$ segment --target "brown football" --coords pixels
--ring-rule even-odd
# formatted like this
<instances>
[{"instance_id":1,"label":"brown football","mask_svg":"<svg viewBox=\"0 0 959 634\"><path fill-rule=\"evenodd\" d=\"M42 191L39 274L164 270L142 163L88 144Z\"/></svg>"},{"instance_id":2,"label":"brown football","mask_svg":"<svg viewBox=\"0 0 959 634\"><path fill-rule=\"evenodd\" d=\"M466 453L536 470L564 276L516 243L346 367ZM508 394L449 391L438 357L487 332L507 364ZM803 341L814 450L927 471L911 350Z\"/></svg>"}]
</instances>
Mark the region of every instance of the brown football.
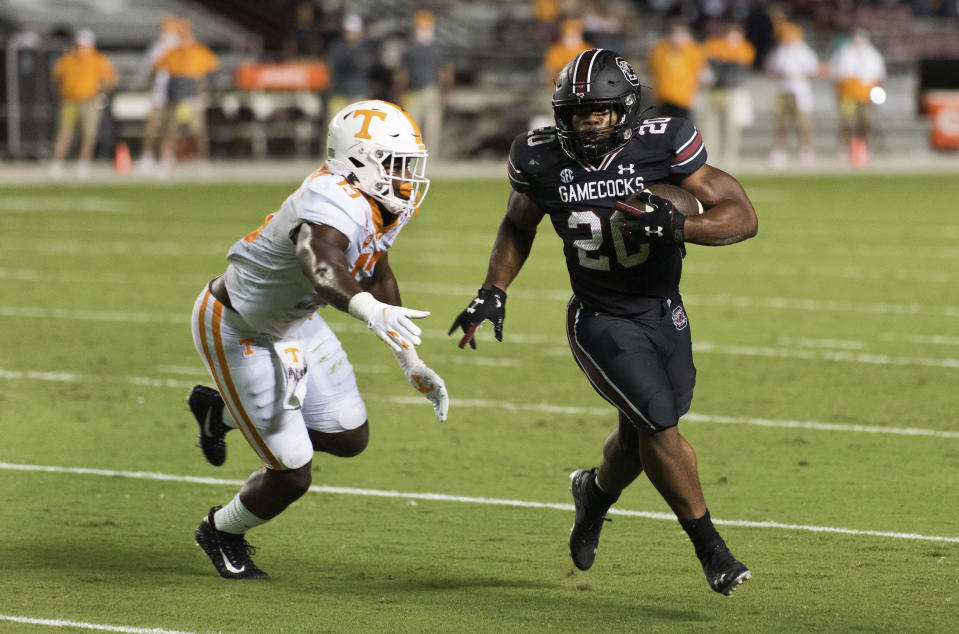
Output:
<instances>
[{"instance_id":1,"label":"brown football","mask_svg":"<svg viewBox=\"0 0 959 634\"><path fill-rule=\"evenodd\" d=\"M685 216L696 215L703 212L702 206L693 194L686 190L680 187L668 184L655 184L646 188L652 193L671 202L674 208ZM624 201L628 204L642 210L646 210L644 203L635 196Z\"/></svg>"}]
</instances>

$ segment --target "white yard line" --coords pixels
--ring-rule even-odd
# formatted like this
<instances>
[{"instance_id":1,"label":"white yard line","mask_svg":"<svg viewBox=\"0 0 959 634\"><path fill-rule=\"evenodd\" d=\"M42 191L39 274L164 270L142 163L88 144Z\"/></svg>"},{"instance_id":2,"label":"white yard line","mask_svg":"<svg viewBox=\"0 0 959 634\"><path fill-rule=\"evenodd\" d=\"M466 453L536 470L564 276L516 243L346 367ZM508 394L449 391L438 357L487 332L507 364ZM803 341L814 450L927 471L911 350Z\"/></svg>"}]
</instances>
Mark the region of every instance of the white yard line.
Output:
<instances>
[{"instance_id":1,"label":"white yard line","mask_svg":"<svg viewBox=\"0 0 959 634\"><path fill-rule=\"evenodd\" d=\"M953 439L959 437L959 432L946 431L924 428L908 428L839 424L825 422L766 419L702 414L690 411L682 419L686 422L750 425L758 427L802 429L825 431L929 437ZM155 377L103 375L88 375L65 371L11 370L0 368L0 380L29 380L66 383L77 383L81 382L127 384L145 387L187 390L198 382L204 382L205 374L198 371L196 379L189 380ZM498 409L514 412L522 411L579 416L611 416L614 410L610 407L592 407L572 406L541 402L516 402L500 400L452 398L450 403L453 408ZM364 398L369 401L382 401L398 405L423 406L424 402L420 396L406 396L367 394ZM382 373L382 366L354 365L358 373Z\"/></svg>"},{"instance_id":2,"label":"white yard line","mask_svg":"<svg viewBox=\"0 0 959 634\"><path fill-rule=\"evenodd\" d=\"M736 276L778 277L808 279L812 277L883 282L896 281L910 281L939 284L954 282L958 277L948 269L930 270L926 268L919 270L888 269L855 266L797 265L780 264L736 270ZM0 278L29 280L44 279L89 281L93 277L102 279L103 272L0 268ZM53 246L78 254L100 255L104 247L118 253L137 253L141 247L124 241L101 243L94 247L79 241L62 241ZM452 266L475 268L477 263L468 259L451 260L447 255L435 255L425 252L416 256L417 267L440 267L446 269ZM727 275L728 269L714 262L693 260L683 265L686 276ZM406 281L403 288L422 287L423 292L444 292L431 290L443 287L457 294L469 294L475 292L475 285L461 285ZM149 241L144 243L154 255L180 255L184 253L183 245L166 242ZM531 258L524 268L532 267L541 270L561 270L563 265L559 260L553 261L548 258ZM105 274L115 283L142 283L143 277L114 272ZM222 242L222 247L203 245L204 254L215 248L224 251L232 241L228 236L215 241ZM566 288L546 291L548 295L565 301L570 293ZM516 289L517 296L522 297L523 290ZM430 243L436 240L431 233ZM52 247L44 245L45 252Z\"/></svg>"},{"instance_id":3,"label":"white yard line","mask_svg":"<svg viewBox=\"0 0 959 634\"><path fill-rule=\"evenodd\" d=\"M953 358L918 357L878 354L840 350L738 345L719 345L708 342L693 343L693 351L698 354L721 354L733 356L747 356L773 358L783 358L843 362L868 365L912 366L959 369L959 359Z\"/></svg>"},{"instance_id":4,"label":"white yard line","mask_svg":"<svg viewBox=\"0 0 959 634\"><path fill-rule=\"evenodd\" d=\"M798 421L712 415L690 412L682 417L682 422L692 422L726 424L735 424L774 428L807 429L811 430L929 437L953 439L959 439L959 432L945 431L923 428L906 428L840 424L812 421ZM565 406L546 403L521 403L497 400L473 399L451 399L451 406L459 408L502 409L513 412L524 411L573 415L613 416L614 410L610 407L585 407ZM422 397L412 396L391 396L379 397L373 395L365 397L370 401L385 400L395 404L410 405L419 405L422 401Z\"/></svg>"},{"instance_id":5,"label":"white yard line","mask_svg":"<svg viewBox=\"0 0 959 634\"><path fill-rule=\"evenodd\" d=\"M936 345L959 346L959 336L941 335L920 335L908 333L883 333L880 338L884 341L901 341L918 344L927 345Z\"/></svg>"},{"instance_id":6,"label":"white yard line","mask_svg":"<svg viewBox=\"0 0 959 634\"><path fill-rule=\"evenodd\" d=\"M569 512L574 510L573 505L508 499L452 495L437 493L419 493L357 488L312 485L310 491L320 493L430 501L451 502L497 506L561 510ZM20 471L115 477L160 481L229 486L235 487L243 484L243 480L233 480L138 471L134 472L86 468L76 468L45 465L29 465L0 462L0 469ZM878 531L866 529L853 529L838 527L780 523L768 521L726 520L713 518L714 524L754 528L772 529L880 537L886 538L938 542L959 543L959 537L921 535L916 533ZM675 515L665 513L611 509L609 514L675 522Z\"/></svg>"},{"instance_id":7,"label":"white yard line","mask_svg":"<svg viewBox=\"0 0 959 634\"><path fill-rule=\"evenodd\" d=\"M132 634L190 634L182 631L157 628L147 628L120 626L54 619L33 618L7 615L0 614L0 621L4 621L24 624L57 627L66 627L113 632L120 632Z\"/></svg>"},{"instance_id":8,"label":"white yard line","mask_svg":"<svg viewBox=\"0 0 959 634\"><path fill-rule=\"evenodd\" d=\"M70 212L119 213L137 211L137 207L131 200L125 199L94 197L18 196L6 195L0 198L0 212L28 213L57 212Z\"/></svg>"},{"instance_id":9,"label":"white yard line","mask_svg":"<svg viewBox=\"0 0 959 634\"><path fill-rule=\"evenodd\" d=\"M701 340L692 346L695 352L703 354L722 354L734 356L758 356L772 358L790 358L854 363L872 365L915 366L945 368L959 368L959 359L951 358L919 357L851 352L847 350L808 349L809 342L800 342L800 347L777 347L742 345L723 345ZM57 309L0 305L0 318L55 319L110 322L175 324L185 326L188 322L188 315L139 312L72 309ZM509 333L509 342L522 344L547 345L551 344L559 346L549 354L563 354L565 339L559 336L539 334ZM367 331L360 323L335 323L334 328L341 332L357 333ZM423 331L423 338L450 340L445 330L427 329ZM901 306L890 309L892 314L920 313L918 305L913 307ZM950 336L931 335L927 342L939 345L951 342ZM959 307L943 307L947 313L959 316ZM807 300L811 303L807 308L815 310L815 300ZM847 341L842 347L850 348Z\"/></svg>"}]
</instances>

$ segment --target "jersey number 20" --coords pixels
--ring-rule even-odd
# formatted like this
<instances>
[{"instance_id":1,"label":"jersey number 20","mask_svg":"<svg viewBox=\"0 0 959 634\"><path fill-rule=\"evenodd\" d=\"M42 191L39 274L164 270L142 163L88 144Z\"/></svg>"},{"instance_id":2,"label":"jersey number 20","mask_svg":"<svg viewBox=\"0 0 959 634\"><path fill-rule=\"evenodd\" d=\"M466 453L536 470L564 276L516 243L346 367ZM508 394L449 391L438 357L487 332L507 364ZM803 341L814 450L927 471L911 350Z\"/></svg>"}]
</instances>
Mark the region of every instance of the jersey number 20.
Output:
<instances>
[{"instance_id":1,"label":"jersey number 20","mask_svg":"<svg viewBox=\"0 0 959 634\"><path fill-rule=\"evenodd\" d=\"M570 229L589 227L591 237L575 240L573 244L578 254L578 263L585 268L603 271L611 270L610 257L602 252L605 238L602 218L592 210L570 211L568 225ZM612 243L616 261L622 268L629 268L641 264L648 258L650 251L650 244L641 244L638 250L630 252L622 234L623 214L617 209L609 218L609 233Z\"/></svg>"}]
</instances>

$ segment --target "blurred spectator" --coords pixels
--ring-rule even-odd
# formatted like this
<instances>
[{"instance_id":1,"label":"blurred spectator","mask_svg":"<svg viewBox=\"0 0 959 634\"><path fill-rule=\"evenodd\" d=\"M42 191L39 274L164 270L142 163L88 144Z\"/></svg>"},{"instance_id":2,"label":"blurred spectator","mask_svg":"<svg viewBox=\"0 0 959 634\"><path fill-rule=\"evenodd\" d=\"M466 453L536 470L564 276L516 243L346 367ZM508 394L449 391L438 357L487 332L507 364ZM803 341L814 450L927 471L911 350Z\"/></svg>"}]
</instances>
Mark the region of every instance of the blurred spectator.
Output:
<instances>
[{"instance_id":1,"label":"blurred spectator","mask_svg":"<svg viewBox=\"0 0 959 634\"><path fill-rule=\"evenodd\" d=\"M342 3L337 0L322 0L319 5L320 11L315 17L323 48L323 55L328 54L331 44L337 40L342 35L342 21L346 11L343 7Z\"/></svg>"},{"instance_id":2,"label":"blurred spectator","mask_svg":"<svg viewBox=\"0 0 959 634\"><path fill-rule=\"evenodd\" d=\"M543 57L542 72L546 88L550 95L554 91L557 79L562 69L580 53L591 48L591 44L586 42L583 37L582 23L575 19L564 19L560 26L560 34L558 39L546 49ZM528 127L532 129L554 124L553 114L550 102L539 99L534 99L530 106L532 114Z\"/></svg>"},{"instance_id":3,"label":"blurred spectator","mask_svg":"<svg viewBox=\"0 0 959 634\"><path fill-rule=\"evenodd\" d=\"M367 45L372 50L375 61L369 75L369 91L368 98L383 100L399 105L401 96L397 94L397 71L401 65L403 55L410 42L410 31L403 25L397 25L391 18L380 16L368 22L365 31Z\"/></svg>"},{"instance_id":4,"label":"blurred spectator","mask_svg":"<svg viewBox=\"0 0 959 634\"><path fill-rule=\"evenodd\" d=\"M337 113L350 103L371 97L370 76L377 61L374 51L367 41L364 32L364 21L360 15L351 13L344 16L342 22L342 37L330 46L327 62L330 70L330 95L327 109L327 113Z\"/></svg>"},{"instance_id":5,"label":"blurred spectator","mask_svg":"<svg viewBox=\"0 0 959 634\"><path fill-rule=\"evenodd\" d=\"M565 19L560 26L560 34L558 39L546 49L543 60L543 64L546 86L551 94L555 88L555 83L560 72L564 67L580 53L593 47L584 40L582 22L575 19Z\"/></svg>"},{"instance_id":6,"label":"blurred spectator","mask_svg":"<svg viewBox=\"0 0 959 634\"><path fill-rule=\"evenodd\" d=\"M430 155L438 158L441 154L441 146L443 119L448 93L454 82L454 70L447 58L445 47L436 40L434 14L428 11L417 11L414 16L414 28L412 41L408 43L395 74L396 90L402 106L414 120L420 122L424 141L430 148Z\"/></svg>"},{"instance_id":7,"label":"blurred spectator","mask_svg":"<svg viewBox=\"0 0 959 634\"><path fill-rule=\"evenodd\" d=\"M553 42L557 36L557 28L560 17L560 9L559 0L531 0L531 9L533 20L533 31L532 36L535 44L542 47L548 46L550 42Z\"/></svg>"},{"instance_id":8,"label":"blurred spectator","mask_svg":"<svg viewBox=\"0 0 959 634\"><path fill-rule=\"evenodd\" d=\"M749 123L748 116L751 111L751 97L743 86L755 57L755 48L745 39L742 27L734 22L725 26L723 35L708 38L704 45L711 83L707 93L707 107L704 116L703 133L716 159L714 163L727 170L734 168L739 158L741 141L741 127Z\"/></svg>"},{"instance_id":9,"label":"blurred spectator","mask_svg":"<svg viewBox=\"0 0 959 634\"><path fill-rule=\"evenodd\" d=\"M630 16L624 4L618 0L589 0L584 3L582 15L583 36L598 48L603 48L618 51L626 51L626 35L625 30L630 21Z\"/></svg>"},{"instance_id":10,"label":"blurred spectator","mask_svg":"<svg viewBox=\"0 0 959 634\"><path fill-rule=\"evenodd\" d=\"M849 42L837 49L830 62L830 75L836 81L840 120L839 133L839 151L841 157L849 157L855 166L862 166L868 161L867 144L871 133L875 106L872 91L886 79L886 69L883 57L870 40L868 33L862 29L855 29Z\"/></svg>"},{"instance_id":11,"label":"blurred spectator","mask_svg":"<svg viewBox=\"0 0 959 634\"><path fill-rule=\"evenodd\" d=\"M773 5L766 9L771 23L774 42L777 44L782 41L784 29L789 29L796 25L789 18L785 9L779 5Z\"/></svg>"},{"instance_id":12,"label":"blurred spectator","mask_svg":"<svg viewBox=\"0 0 959 634\"><path fill-rule=\"evenodd\" d=\"M208 91L208 76L219 67L218 59L209 48L197 41L189 21L183 20L178 23L178 44L157 60L154 68L155 72L165 71L169 73L168 94L161 154L162 165L168 168L175 162L177 155L177 145L181 137L181 126L186 126L192 137L197 158L205 162L209 160L209 141L206 123L206 111Z\"/></svg>"},{"instance_id":13,"label":"blurred spectator","mask_svg":"<svg viewBox=\"0 0 959 634\"><path fill-rule=\"evenodd\" d=\"M744 22L744 34L748 41L754 46L756 53L753 65L754 70L760 71L764 69L767 56L776 43L774 36L774 26L765 3L757 0L751 0Z\"/></svg>"},{"instance_id":14,"label":"blurred spectator","mask_svg":"<svg viewBox=\"0 0 959 634\"><path fill-rule=\"evenodd\" d=\"M691 119L692 108L700 86L700 78L705 62L705 56L702 48L694 39L689 29L683 21L675 20L671 23L668 35L660 39L649 53L648 66L653 86L654 98L657 102L659 117L679 117Z\"/></svg>"},{"instance_id":15,"label":"blurred spectator","mask_svg":"<svg viewBox=\"0 0 959 634\"><path fill-rule=\"evenodd\" d=\"M179 34L183 26L175 16L166 16L161 23L158 37L148 50L140 66L138 74L142 77L152 76L150 100L150 109L146 118L138 170L151 173L156 164L157 145L163 125L168 101L169 73L166 69L154 70L156 63L169 51L175 48L179 43Z\"/></svg>"},{"instance_id":16,"label":"blurred spectator","mask_svg":"<svg viewBox=\"0 0 959 634\"><path fill-rule=\"evenodd\" d=\"M801 27L790 22L781 26L781 41L771 52L766 61L766 70L777 79L774 106L775 127L773 148L770 157L774 167L782 168L787 165L789 156L788 145L788 136L791 129L797 130L800 162L810 164L814 159L811 114L813 106L812 78L819 74L819 62L815 53L804 40Z\"/></svg>"},{"instance_id":17,"label":"blurred spectator","mask_svg":"<svg viewBox=\"0 0 959 634\"><path fill-rule=\"evenodd\" d=\"M61 102L58 128L54 144L53 157L50 172L52 177L59 178L63 176L63 163L72 143L76 126L79 121L81 132L81 141L77 166L77 177L88 178L99 127L101 96L116 85L116 72L110 60L95 48L95 35L90 29L80 29L76 35L76 45L57 60L51 76L58 89Z\"/></svg>"},{"instance_id":18,"label":"blurred spectator","mask_svg":"<svg viewBox=\"0 0 959 634\"><path fill-rule=\"evenodd\" d=\"M718 30L721 30L727 20L727 14L730 9L728 0L697 0L696 5L696 9L698 14L697 21L693 24L697 33L714 33Z\"/></svg>"},{"instance_id":19,"label":"blurred spectator","mask_svg":"<svg viewBox=\"0 0 959 634\"><path fill-rule=\"evenodd\" d=\"M287 57L297 59L308 59L317 57L321 54L323 37L319 21L317 17L317 8L313 0L302 0L296 4L292 31L285 45Z\"/></svg>"}]
</instances>

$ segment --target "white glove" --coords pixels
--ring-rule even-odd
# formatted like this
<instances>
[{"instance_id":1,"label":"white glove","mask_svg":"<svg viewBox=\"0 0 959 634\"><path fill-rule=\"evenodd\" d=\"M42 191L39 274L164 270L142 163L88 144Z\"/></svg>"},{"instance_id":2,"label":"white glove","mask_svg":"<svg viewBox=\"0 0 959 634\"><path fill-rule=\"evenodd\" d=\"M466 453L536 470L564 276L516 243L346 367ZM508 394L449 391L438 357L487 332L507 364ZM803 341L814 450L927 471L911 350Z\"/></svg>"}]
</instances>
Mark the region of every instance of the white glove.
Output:
<instances>
[{"instance_id":1,"label":"white glove","mask_svg":"<svg viewBox=\"0 0 959 634\"><path fill-rule=\"evenodd\" d=\"M419 336L421 329L412 322L409 318L422 318L430 315L429 311L419 311L380 302L373 297L370 292L361 292L351 298L348 307L349 314L365 322L370 329L395 352L405 350L421 343Z\"/></svg>"},{"instance_id":2,"label":"white glove","mask_svg":"<svg viewBox=\"0 0 959 634\"><path fill-rule=\"evenodd\" d=\"M438 374L427 366L418 356L415 349L411 348L399 351L394 350L394 354L400 366L410 383L432 403L435 414L441 423L446 420L449 406L449 397L443 380Z\"/></svg>"}]
</instances>

